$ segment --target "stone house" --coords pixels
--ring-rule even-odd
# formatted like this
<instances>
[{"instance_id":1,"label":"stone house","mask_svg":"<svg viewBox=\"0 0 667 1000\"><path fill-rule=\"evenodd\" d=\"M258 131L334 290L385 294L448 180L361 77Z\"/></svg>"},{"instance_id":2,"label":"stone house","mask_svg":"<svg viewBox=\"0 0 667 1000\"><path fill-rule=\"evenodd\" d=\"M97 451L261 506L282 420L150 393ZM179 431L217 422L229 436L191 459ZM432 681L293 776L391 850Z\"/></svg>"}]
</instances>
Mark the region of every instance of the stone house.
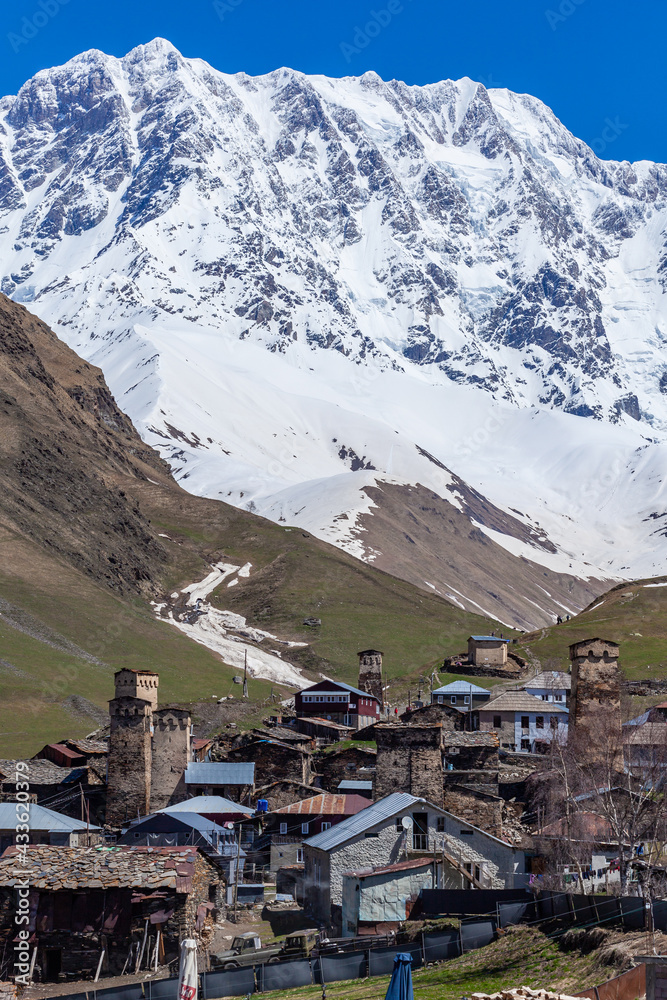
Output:
<instances>
[{"instance_id":1,"label":"stone house","mask_svg":"<svg viewBox=\"0 0 667 1000\"><path fill-rule=\"evenodd\" d=\"M569 707L571 684L572 679L569 673L558 671L543 671L527 681L522 686L523 690L543 701L556 703Z\"/></svg>"},{"instance_id":2,"label":"stone house","mask_svg":"<svg viewBox=\"0 0 667 1000\"><path fill-rule=\"evenodd\" d=\"M403 792L394 792L369 806L354 816L304 842L304 896L309 917L328 926L334 934L341 934L343 882L344 873L365 868L383 867L416 857L438 858L440 863L439 883L442 888L483 887L512 889L525 883L525 859L523 851L455 816L428 800Z\"/></svg>"},{"instance_id":3,"label":"stone house","mask_svg":"<svg viewBox=\"0 0 667 1000\"><path fill-rule=\"evenodd\" d=\"M498 771L499 763L499 738L496 732L477 731L469 732L442 732L442 746L446 772Z\"/></svg>"},{"instance_id":4,"label":"stone house","mask_svg":"<svg viewBox=\"0 0 667 1000\"><path fill-rule=\"evenodd\" d=\"M0 856L7 847L16 845L17 827L17 811L24 815L27 810L29 817L27 821L29 844L59 845L71 847L95 845L102 839L102 832L99 826L81 821L34 803L0 802Z\"/></svg>"},{"instance_id":5,"label":"stone house","mask_svg":"<svg viewBox=\"0 0 667 1000\"><path fill-rule=\"evenodd\" d=\"M339 750L331 749L317 755L316 760L317 773L320 777L320 783L323 789L335 793L341 781L346 780L372 780L376 769L377 752L374 746L363 747L354 746Z\"/></svg>"},{"instance_id":6,"label":"stone house","mask_svg":"<svg viewBox=\"0 0 667 1000\"><path fill-rule=\"evenodd\" d=\"M316 716L359 730L376 722L381 716L381 700L371 692L358 689L342 682L322 680L295 694L295 710L298 718Z\"/></svg>"},{"instance_id":7,"label":"stone house","mask_svg":"<svg viewBox=\"0 0 667 1000\"><path fill-rule=\"evenodd\" d=\"M468 663L475 665L492 665L501 666L507 663L507 656L509 640L494 636L482 635L468 637Z\"/></svg>"},{"instance_id":8,"label":"stone house","mask_svg":"<svg viewBox=\"0 0 667 1000\"><path fill-rule=\"evenodd\" d=\"M352 935L382 933L398 929L399 925L409 918L422 890L436 888L436 863L431 859L422 858L399 862L393 865L370 869L355 870L343 874L342 913L342 931L345 936Z\"/></svg>"},{"instance_id":9,"label":"stone house","mask_svg":"<svg viewBox=\"0 0 667 1000\"><path fill-rule=\"evenodd\" d=\"M329 720L315 716L304 716L297 719L295 724L298 732L305 734L325 743L331 743L352 738L355 731L350 727Z\"/></svg>"},{"instance_id":10,"label":"stone house","mask_svg":"<svg viewBox=\"0 0 667 1000\"><path fill-rule=\"evenodd\" d=\"M518 752L539 752L547 749L552 739L557 738L564 742L567 738L568 709L556 703L546 703L524 691L509 691L497 697L473 713L473 724L476 729L487 732L496 731L502 748Z\"/></svg>"},{"instance_id":11,"label":"stone house","mask_svg":"<svg viewBox=\"0 0 667 1000\"><path fill-rule=\"evenodd\" d=\"M219 796L235 802L248 802L253 797L255 780L255 763L250 761L218 762L190 762L185 772L184 779L189 796Z\"/></svg>"},{"instance_id":12,"label":"stone house","mask_svg":"<svg viewBox=\"0 0 667 1000\"><path fill-rule=\"evenodd\" d=\"M466 724L468 710L462 705L456 706L447 701L442 702L432 702L421 707L409 708L400 716L400 721L407 724L416 725L441 724L443 729L451 731L464 729Z\"/></svg>"},{"instance_id":13,"label":"stone house","mask_svg":"<svg viewBox=\"0 0 667 1000\"><path fill-rule=\"evenodd\" d=\"M407 792L418 797L426 798L437 804L442 804L443 789L442 724L408 725L386 724L376 726L377 758L374 791L374 797L380 800L392 792Z\"/></svg>"},{"instance_id":14,"label":"stone house","mask_svg":"<svg viewBox=\"0 0 667 1000\"><path fill-rule=\"evenodd\" d=\"M16 847L9 848L0 859L0 933L6 940L16 933L14 918L17 911L17 886L30 886L30 922L27 929L35 936L37 948L37 968L40 980L57 982L62 974L80 975L94 972L104 948L103 972L118 976L126 963L131 943L146 939L143 968L149 964L156 949L161 965L178 957L181 937L193 935L204 942L212 933L223 904L224 879L219 871L196 847L135 848L131 847L97 847L83 848L36 846L28 848L25 861Z\"/></svg>"},{"instance_id":15,"label":"stone house","mask_svg":"<svg viewBox=\"0 0 667 1000\"><path fill-rule=\"evenodd\" d=\"M24 761L8 760L0 760L0 791L4 800L15 800L16 794L17 774L19 782L28 781L30 801L38 803L53 801L57 795L66 800L61 808L62 812L80 816L82 792L90 812L91 822L100 824L104 822L106 791L105 773L97 762L75 767L61 767L49 760L41 759ZM20 762L20 769L17 773L17 767Z\"/></svg>"},{"instance_id":16,"label":"stone house","mask_svg":"<svg viewBox=\"0 0 667 1000\"><path fill-rule=\"evenodd\" d=\"M431 704L446 704L451 705L460 711L467 712L482 705L490 699L491 692L487 689L468 681L458 680L435 689L431 693Z\"/></svg>"},{"instance_id":17,"label":"stone house","mask_svg":"<svg viewBox=\"0 0 667 1000\"><path fill-rule=\"evenodd\" d=\"M281 780L289 780L308 785L312 783L312 751L298 744L288 744L274 738L267 737L254 739L240 747L231 749L227 754L227 765L237 762L252 762L255 767L255 782L259 785L266 785Z\"/></svg>"}]
</instances>

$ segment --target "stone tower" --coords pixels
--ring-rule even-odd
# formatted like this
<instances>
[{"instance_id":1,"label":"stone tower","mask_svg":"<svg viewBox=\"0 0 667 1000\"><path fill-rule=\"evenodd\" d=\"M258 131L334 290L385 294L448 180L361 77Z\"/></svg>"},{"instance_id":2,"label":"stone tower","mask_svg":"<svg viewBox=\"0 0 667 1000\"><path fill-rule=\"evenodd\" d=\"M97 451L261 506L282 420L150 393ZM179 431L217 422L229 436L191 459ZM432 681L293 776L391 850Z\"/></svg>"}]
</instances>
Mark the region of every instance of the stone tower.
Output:
<instances>
[{"instance_id":1,"label":"stone tower","mask_svg":"<svg viewBox=\"0 0 667 1000\"><path fill-rule=\"evenodd\" d=\"M382 672L382 662L383 652L376 650L370 649L359 652L359 689L376 697L380 703L380 707L384 708L383 695Z\"/></svg>"},{"instance_id":2,"label":"stone tower","mask_svg":"<svg viewBox=\"0 0 667 1000\"><path fill-rule=\"evenodd\" d=\"M572 665L572 684L570 708L570 721L574 726L609 734L621 732L621 683L622 677L618 661L619 655L619 644L598 638L572 643L569 648Z\"/></svg>"},{"instance_id":3,"label":"stone tower","mask_svg":"<svg viewBox=\"0 0 667 1000\"><path fill-rule=\"evenodd\" d=\"M187 798L186 788L184 780L184 772L191 758L190 745L191 718L188 711L174 708L166 708L153 712L153 728L150 809L154 812Z\"/></svg>"},{"instance_id":4,"label":"stone tower","mask_svg":"<svg viewBox=\"0 0 667 1000\"><path fill-rule=\"evenodd\" d=\"M405 792L426 799L442 808L444 775L443 766L442 723L427 725L413 725L375 724L377 751L374 796L376 800L394 792Z\"/></svg>"},{"instance_id":5,"label":"stone tower","mask_svg":"<svg viewBox=\"0 0 667 1000\"><path fill-rule=\"evenodd\" d=\"M108 765L106 822L112 826L120 826L125 822L185 799L184 772L190 759L190 715L188 711L172 708L157 709L159 674L152 671L138 671L124 668L114 675L115 697L109 702L110 730Z\"/></svg>"},{"instance_id":6,"label":"stone tower","mask_svg":"<svg viewBox=\"0 0 667 1000\"><path fill-rule=\"evenodd\" d=\"M152 708L149 702L139 698L120 696L109 702L110 722L110 732L108 760L106 822L112 826L120 826L125 822L147 814L150 807L151 769L152 755L151 739L152 721Z\"/></svg>"}]
</instances>

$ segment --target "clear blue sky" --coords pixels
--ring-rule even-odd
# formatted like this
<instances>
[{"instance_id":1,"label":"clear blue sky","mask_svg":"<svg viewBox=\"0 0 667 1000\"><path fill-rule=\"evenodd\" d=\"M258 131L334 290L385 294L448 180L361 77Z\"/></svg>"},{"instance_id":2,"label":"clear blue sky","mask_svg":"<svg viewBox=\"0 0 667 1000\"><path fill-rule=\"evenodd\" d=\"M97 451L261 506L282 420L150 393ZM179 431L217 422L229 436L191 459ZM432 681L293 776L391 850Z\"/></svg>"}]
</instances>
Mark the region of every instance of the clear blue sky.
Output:
<instances>
[{"instance_id":1,"label":"clear blue sky","mask_svg":"<svg viewBox=\"0 0 667 1000\"><path fill-rule=\"evenodd\" d=\"M386 79L397 78L419 84L466 75L489 86L500 86L536 95L551 107L567 127L607 158L667 160L666 96L667 86L667 2L661 0L482 0L283 0L77 0L18 0L4 5L0 43L0 94L15 93L24 81L41 68L58 64L92 46L118 56L158 35L168 38L186 56L200 56L222 71L260 74L282 66L334 76L357 75L371 68Z\"/></svg>"}]
</instances>

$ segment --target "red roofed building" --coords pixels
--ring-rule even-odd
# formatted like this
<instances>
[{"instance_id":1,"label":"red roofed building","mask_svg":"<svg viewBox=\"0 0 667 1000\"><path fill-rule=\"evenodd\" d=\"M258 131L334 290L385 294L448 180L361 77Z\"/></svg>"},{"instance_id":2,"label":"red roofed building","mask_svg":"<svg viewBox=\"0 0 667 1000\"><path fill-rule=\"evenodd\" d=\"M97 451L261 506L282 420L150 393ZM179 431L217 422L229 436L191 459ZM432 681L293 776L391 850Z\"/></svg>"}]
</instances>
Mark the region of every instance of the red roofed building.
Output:
<instances>
[{"instance_id":1,"label":"red roofed building","mask_svg":"<svg viewBox=\"0 0 667 1000\"><path fill-rule=\"evenodd\" d=\"M46 744L38 753L34 755L33 760L48 760L61 767L75 767L80 766L86 763L87 757L62 743Z\"/></svg>"},{"instance_id":2,"label":"red roofed building","mask_svg":"<svg viewBox=\"0 0 667 1000\"><path fill-rule=\"evenodd\" d=\"M255 842L255 850L264 853L264 863L268 863L272 872L283 866L303 862L303 840L325 830L359 812L370 805L370 800L360 795L324 793L297 801L289 805L266 814L263 819L261 833Z\"/></svg>"}]
</instances>

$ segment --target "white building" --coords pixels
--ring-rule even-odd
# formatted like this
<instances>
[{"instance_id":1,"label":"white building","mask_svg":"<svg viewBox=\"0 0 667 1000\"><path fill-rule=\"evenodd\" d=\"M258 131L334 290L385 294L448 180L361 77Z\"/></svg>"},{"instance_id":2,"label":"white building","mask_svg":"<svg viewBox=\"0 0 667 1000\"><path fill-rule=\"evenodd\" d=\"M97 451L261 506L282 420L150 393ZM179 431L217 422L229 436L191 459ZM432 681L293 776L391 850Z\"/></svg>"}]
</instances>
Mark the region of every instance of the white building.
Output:
<instances>
[{"instance_id":1,"label":"white building","mask_svg":"<svg viewBox=\"0 0 667 1000\"><path fill-rule=\"evenodd\" d=\"M559 671L543 671L523 684L523 690L543 701L550 702L567 706L569 702L571 687L571 674Z\"/></svg>"}]
</instances>

